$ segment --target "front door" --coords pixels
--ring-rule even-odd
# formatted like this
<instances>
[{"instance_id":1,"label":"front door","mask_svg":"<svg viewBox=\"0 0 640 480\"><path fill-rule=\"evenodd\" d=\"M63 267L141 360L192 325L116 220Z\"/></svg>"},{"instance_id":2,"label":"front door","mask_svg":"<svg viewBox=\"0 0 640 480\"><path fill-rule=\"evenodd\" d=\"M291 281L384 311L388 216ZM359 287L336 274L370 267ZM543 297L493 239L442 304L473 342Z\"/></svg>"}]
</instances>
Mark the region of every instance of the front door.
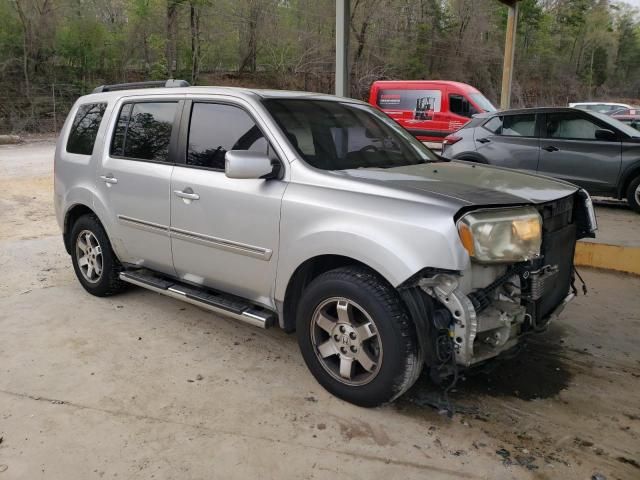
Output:
<instances>
[{"instance_id":1,"label":"front door","mask_svg":"<svg viewBox=\"0 0 640 480\"><path fill-rule=\"evenodd\" d=\"M475 107L471 103L464 95L457 93L449 93L448 96L449 115L447 129L448 131L453 132L459 129L469 121L475 114L479 113Z\"/></svg>"},{"instance_id":2,"label":"front door","mask_svg":"<svg viewBox=\"0 0 640 480\"><path fill-rule=\"evenodd\" d=\"M611 128L582 112L576 112L547 113L545 123L546 135L541 138L541 148L538 172L572 182L585 188L591 193L608 193L615 189L621 166L621 140L601 140L596 137L596 130Z\"/></svg>"},{"instance_id":3,"label":"front door","mask_svg":"<svg viewBox=\"0 0 640 480\"><path fill-rule=\"evenodd\" d=\"M170 202L170 180L173 167L170 151L171 137L177 135L176 120L179 116L178 101L142 101L125 103L120 107L109 150L97 172L97 185L109 210L111 227L110 232L111 240L122 261L174 275L169 234Z\"/></svg>"},{"instance_id":4,"label":"front door","mask_svg":"<svg viewBox=\"0 0 640 480\"><path fill-rule=\"evenodd\" d=\"M273 307L272 298L277 261L281 202L287 183L277 179L230 179L224 174L225 153L230 150L249 150L269 153L270 145L248 112L238 105L198 102L186 106L190 111L189 124L185 164L175 166L171 181L171 230L174 265L178 276L186 281L207 286L243 297L268 307Z\"/></svg>"}]
</instances>

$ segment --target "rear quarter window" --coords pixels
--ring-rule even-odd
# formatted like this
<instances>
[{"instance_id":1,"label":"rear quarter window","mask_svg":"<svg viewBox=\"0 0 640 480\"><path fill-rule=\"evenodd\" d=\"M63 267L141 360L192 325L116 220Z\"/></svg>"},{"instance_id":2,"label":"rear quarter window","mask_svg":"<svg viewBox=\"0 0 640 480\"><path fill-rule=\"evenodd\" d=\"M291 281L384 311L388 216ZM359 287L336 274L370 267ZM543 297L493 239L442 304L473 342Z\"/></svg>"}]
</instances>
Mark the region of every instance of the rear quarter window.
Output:
<instances>
[{"instance_id":1,"label":"rear quarter window","mask_svg":"<svg viewBox=\"0 0 640 480\"><path fill-rule=\"evenodd\" d=\"M497 135L503 136L522 137L535 137L535 131L536 119L535 114L521 114L517 115L495 116L484 124L484 128Z\"/></svg>"},{"instance_id":2,"label":"rear quarter window","mask_svg":"<svg viewBox=\"0 0 640 480\"><path fill-rule=\"evenodd\" d=\"M87 155L91 155L93 150L98 131L107 105L106 103L93 103L81 105L78 109L76 115L72 124L66 147L67 152L76 154Z\"/></svg>"}]
</instances>

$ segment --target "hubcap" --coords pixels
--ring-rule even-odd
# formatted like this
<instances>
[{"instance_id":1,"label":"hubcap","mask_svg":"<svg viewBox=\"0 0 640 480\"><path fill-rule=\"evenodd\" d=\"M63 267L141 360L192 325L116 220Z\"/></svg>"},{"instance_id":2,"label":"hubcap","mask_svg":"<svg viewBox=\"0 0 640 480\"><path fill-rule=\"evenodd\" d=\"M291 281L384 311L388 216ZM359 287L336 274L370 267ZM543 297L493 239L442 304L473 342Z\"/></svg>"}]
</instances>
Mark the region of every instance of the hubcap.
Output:
<instances>
[{"instance_id":1,"label":"hubcap","mask_svg":"<svg viewBox=\"0 0 640 480\"><path fill-rule=\"evenodd\" d=\"M342 383L349 385L363 385L373 380L378 373L382 360L382 345L375 324L369 314L355 302L343 297L336 297L325 300L317 307L312 317L311 338L315 353L323 368L333 377Z\"/></svg>"},{"instance_id":2,"label":"hubcap","mask_svg":"<svg viewBox=\"0 0 640 480\"><path fill-rule=\"evenodd\" d=\"M76 242L76 256L81 273L86 280L91 283L95 283L99 281L101 277L103 269L103 259L101 247L95 235L90 230L83 230L78 236Z\"/></svg>"},{"instance_id":3,"label":"hubcap","mask_svg":"<svg viewBox=\"0 0 640 480\"><path fill-rule=\"evenodd\" d=\"M635 195L636 203L640 204L640 183L635 190Z\"/></svg>"}]
</instances>

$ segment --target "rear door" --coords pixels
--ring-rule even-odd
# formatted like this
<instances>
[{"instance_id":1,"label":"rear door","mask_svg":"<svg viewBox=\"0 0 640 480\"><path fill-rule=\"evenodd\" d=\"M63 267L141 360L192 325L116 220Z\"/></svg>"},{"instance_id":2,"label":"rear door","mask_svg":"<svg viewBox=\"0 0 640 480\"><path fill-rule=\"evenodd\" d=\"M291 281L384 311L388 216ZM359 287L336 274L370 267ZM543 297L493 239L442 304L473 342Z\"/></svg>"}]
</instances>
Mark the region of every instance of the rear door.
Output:
<instances>
[{"instance_id":1,"label":"rear door","mask_svg":"<svg viewBox=\"0 0 640 480\"><path fill-rule=\"evenodd\" d=\"M574 183L583 187L591 193L608 193L615 190L621 166L621 139L607 140L596 139L596 131L602 129L611 130L611 127L588 114L579 111L567 112L549 113L545 115L544 128L544 135L541 141L540 161L538 167L539 173L556 177Z\"/></svg>"},{"instance_id":2,"label":"rear door","mask_svg":"<svg viewBox=\"0 0 640 480\"><path fill-rule=\"evenodd\" d=\"M164 99L126 101L117 107L118 116L112 129L111 144L98 169L97 187L108 207L111 225L110 238L122 260L174 275L169 234L170 214L170 181L173 168L173 152L171 147L177 141L180 100Z\"/></svg>"},{"instance_id":3,"label":"rear door","mask_svg":"<svg viewBox=\"0 0 640 480\"><path fill-rule=\"evenodd\" d=\"M536 173L540 154L537 122L537 117L535 113L493 116L481 127L475 128L474 139L477 152L491 164Z\"/></svg>"}]
</instances>

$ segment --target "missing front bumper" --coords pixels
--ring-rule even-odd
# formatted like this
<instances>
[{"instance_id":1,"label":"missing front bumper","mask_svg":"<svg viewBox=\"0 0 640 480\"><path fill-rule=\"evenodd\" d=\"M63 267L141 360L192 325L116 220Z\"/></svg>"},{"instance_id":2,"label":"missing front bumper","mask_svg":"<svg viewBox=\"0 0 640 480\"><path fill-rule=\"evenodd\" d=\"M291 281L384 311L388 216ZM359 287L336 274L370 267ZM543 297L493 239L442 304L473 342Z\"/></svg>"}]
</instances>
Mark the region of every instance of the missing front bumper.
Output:
<instances>
[{"instance_id":1,"label":"missing front bumper","mask_svg":"<svg viewBox=\"0 0 640 480\"><path fill-rule=\"evenodd\" d=\"M527 312L527 307L504 296L497 295L489 304L477 312L471 299L461 288L460 277L448 274L438 274L432 277L422 279L417 283L421 289L433 298L449 312L452 320L448 331L453 343L457 365L467 367L494 357L517 346L526 332L544 330L551 320L556 319L574 297L573 293L568 294L542 321L540 327L536 328L535 322Z\"/></svg>"}]
</instances>

